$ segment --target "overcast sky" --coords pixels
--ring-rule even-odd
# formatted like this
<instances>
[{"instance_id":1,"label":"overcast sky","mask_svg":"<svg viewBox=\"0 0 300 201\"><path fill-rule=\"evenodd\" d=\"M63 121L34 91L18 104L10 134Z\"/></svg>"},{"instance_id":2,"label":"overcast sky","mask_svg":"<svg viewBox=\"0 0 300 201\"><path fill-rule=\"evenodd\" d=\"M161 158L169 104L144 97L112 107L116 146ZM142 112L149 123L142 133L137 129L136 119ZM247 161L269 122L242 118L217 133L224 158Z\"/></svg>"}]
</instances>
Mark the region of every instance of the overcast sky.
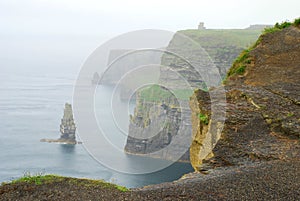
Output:
<instances>
[{"instance_id":1,"label":"overcast sky","mask_svg":"<svg viewBox=\"0 0 300 201\"><path fill-rule=\"evenodd\" d=\"M204 21L207 28L245 28L252 24L273 24L287 20L292 20L300 16L300 0L294 0L219 0L148 0L30 0L0 0L0 70L2 75L4 71L18 72L22 69L26 71L31 67L33 72L43 72L57 68L61 72L64 68L68 73L72 72L76 73L91 53L104 42L126 32L143 29L161 29L171 31L196 28L200 21Z\"/></svg>"},{"instance_id":2,"label":"overcast sky","mask_svg":"<svg viewBox=\"0 0 300 201\"><path fill-rule=\"evenodd\" d=\"M207 28L244 28L252 24L273 24L278 21L291 20L300 16L300 0L218 0L152 0L148 1L144 0L0 0L0 29L2 33L33 34L93 34L109 35L112 34L119 34L134 30L151 28L168 30L172 31L195 28L200 21L204 21Z\"/></svg>"}]
</instances>

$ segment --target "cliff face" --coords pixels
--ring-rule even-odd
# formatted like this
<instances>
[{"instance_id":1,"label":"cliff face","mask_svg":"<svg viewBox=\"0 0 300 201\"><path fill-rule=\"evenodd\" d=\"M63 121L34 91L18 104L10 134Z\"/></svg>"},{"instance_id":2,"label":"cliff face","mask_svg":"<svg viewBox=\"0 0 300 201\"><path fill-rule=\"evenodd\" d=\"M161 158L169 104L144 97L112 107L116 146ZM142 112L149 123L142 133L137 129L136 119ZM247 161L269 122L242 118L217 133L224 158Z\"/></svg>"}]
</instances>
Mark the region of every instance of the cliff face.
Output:
<instances>
[{"instance_id":1,"label":"cliff face","mask_svg":"<svg viewBox=\"0 0 300 201\"><path fill-rule=\"evenodd\" d=\"M193 92L192 90L197 88L206 89L204 82L199 77L199 75L188 62L171 54L163 54L161 64L169 67L176 73L172 74L165 68L161 68L160 75L160 83L171 86L175 89L176 97L180 99L182 103L181 108L176 98L172 95L166 95L165 90L160 87L156 90L150 89L144 89L137 93L137 104L129 126L129 136L125 148L125 152L133 154L139 154L146 155L152 153L151 156L171 160L170 158L155 154L154 152L169 146L170 142L178 135L180 124L183 120L182 115L188 116L188 121L184 122L185 126L185 130L191 137L192 129L190 120L189 99ZM192 43L185 43L179 35L187 36L200 45L209 55L222 77L225 77L227 71L238 54L248 45L254 42L258 37L260 30L185 30L177 33L171 41L166 51L180 53L190 60L197 60L197 62L201 62L201 66L210 66L208 59L202 59L208 56L203 56L204 51L194 48ZM184 78L193 89L188 90L181 86L182 81L178 81ZM179 159L182 161L190 161L189 150ZM183 148L180 142L174 147L178 147L178 153L172 153L177 156ZM177 152L176 148L173 152ZM168 115L165 118L164 114Z\"/></svg>"},{"instance_id":2,"label":"cliff face","mask_svg":"<svg viewBox=\"0 0 300 201\"><path fill-rule=\"evenodd\" d=\"M214 120L210 119L211 114L209 93L197 90L191 98L190 105L192 112L193 140L190 150L191 158L191 163L196 170L221 166L243 164L248 162L280 159L289 160L300 160L300 147L299 143L300 135L300 56L300 30L299 26L294 25L287 28L262 35L254 48L243 53L230 70L228 76L225 86L227 103L226 108L226 119L223 131L213 129L219 122L218 118ZM212 150L206 151L206 155L201 154L206 150L203 141L209 132L214 132L221 137ZM199 114L206 114L208 118L208 122L204 122L199 118ZM211 93L219 89L211 89Z\"/></svg>"},{"instance_id":3,"label":"cliff face","mask_svg":"<svg viewBox=\"0 0 300 201\"><path fill-rule=\"evenodd\" d=\"M173 94L157 85L158 86L153 86L137 93L136 101L138 101L133 116L130 117L129 134L125 148L126 153L142 155L156 158L160 158L168 160L178 160L186 162L189 161L189 152L186 143L180 144L179 142L187 141L187 139L179 139L184 138L191 132L191 124L188 122L184 122L183 118L191 115L188 106L188 100L185 100L180 108L180 104ZM182 136L178 133L184 134ZM183 127L185 131L182 131ZM176 136L178 143L175 138Z\"/></svg>"},{"instance_id":4,"label":"cliff face","mask_svg":"<svg viewBox=\"0 0 300 201\"><path fill-rule=\"evenodd\" d=\"M182 152L182 150L187 150L187 147L182 146L178 144L172 148L172 154L163 154L165 153L160 151L167 148L174 139L175 135L178 137L179 132L182 113L185 113L185 116L190 115L189 110L184 109L179 107L178 101L172 104L156 103L148 103L144 102L139 104L139 108L140 109L136 108L134 116L131 117L131 121L129 127L129 132L131 136L128 136L127 141L125 148L125 152L141 155L148 156L156 158L160 158L168 160L177 160L176 155L181 156L179 160L184 162L189 161L189 152L187 151ZM185 132L190 133L191 131L191 123L186 127Z\"/></svg>"}]
</instances>

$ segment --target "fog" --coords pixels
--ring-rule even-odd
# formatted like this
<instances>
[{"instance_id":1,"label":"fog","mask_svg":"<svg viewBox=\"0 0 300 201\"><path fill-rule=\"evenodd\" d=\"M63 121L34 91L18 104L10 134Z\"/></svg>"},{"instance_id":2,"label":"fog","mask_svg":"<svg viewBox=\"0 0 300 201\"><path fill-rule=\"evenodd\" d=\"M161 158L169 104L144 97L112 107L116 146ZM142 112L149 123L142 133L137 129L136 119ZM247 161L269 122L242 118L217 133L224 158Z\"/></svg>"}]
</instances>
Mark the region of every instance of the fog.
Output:
<instances>
[{"instance_id":1,"label":"fog","mask_svg":"<svg viewBox=\"0 0 300 201\"><path fill-rule=\"evenodd\" d=\"M163 1L154 0L150 1L131 0L121 1L114 0L108 1L89 0L85 1L75 0L28 0L24 1L12 0L0 0L0 66L1 72L8 71L14 71L13 69L33 68L37 71L46 71L57 67L61 70L71 68L75 74L89 54L105 41L116 36L130 31L144 29L160 29L173 31L196 28L199 22L204 21L207 28L245 28L252 24L273 24L278 21L291 20L299 16L300 1L296 0L277 1L269 0L244 0L240 1L236 0L218 1L214 0L206 1L198 1L194 0L178 1L169 0Z\"/></svg>"}]
</instances>

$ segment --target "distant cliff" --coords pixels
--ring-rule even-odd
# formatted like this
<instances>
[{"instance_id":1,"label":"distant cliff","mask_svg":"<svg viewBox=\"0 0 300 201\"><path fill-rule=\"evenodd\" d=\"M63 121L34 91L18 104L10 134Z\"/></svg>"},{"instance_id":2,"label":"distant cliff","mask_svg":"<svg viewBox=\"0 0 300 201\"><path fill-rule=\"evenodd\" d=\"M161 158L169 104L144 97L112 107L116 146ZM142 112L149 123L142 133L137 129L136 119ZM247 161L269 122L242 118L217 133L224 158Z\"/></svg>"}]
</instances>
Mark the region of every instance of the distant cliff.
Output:
<instances>
[{"instance_id":1,"label":"distant cliff","mask_svg":"<svg viewBox=\"0 0 300 201\"><path fill-rule=\"evenodd\" d=\"M210 99L208 92L197 90L191 98L190 105L192 112L193 140L190 150L191 158L191 163L196 170L229 165L237 165L255 161L280 160L300 160L300 147L299 143L300 135L300 56L300 18L293 23L276 24L275 27L266 29L253 47L245 51L238 57L229 71L225 83L227 106L226 119L223 131L218 131L220 135L220 139L214 148L206 156L200 155L206 147L203 141L214 126L219 122L210 118L211 116ZM199 117L199 113L207 115L207 122L203 122ZM215 92L213 88L210 93Z\"/></svg>"}]
</instances>

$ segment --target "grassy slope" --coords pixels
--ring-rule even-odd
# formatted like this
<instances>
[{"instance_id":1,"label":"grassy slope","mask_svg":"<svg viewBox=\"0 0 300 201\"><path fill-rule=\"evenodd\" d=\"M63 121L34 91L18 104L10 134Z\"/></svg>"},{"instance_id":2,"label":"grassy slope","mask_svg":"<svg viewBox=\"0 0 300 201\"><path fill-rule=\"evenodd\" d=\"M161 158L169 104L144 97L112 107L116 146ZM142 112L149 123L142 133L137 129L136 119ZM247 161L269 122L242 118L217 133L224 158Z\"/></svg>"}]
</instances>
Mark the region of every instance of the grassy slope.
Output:
<instances>
[{"instance_id":1,"label":"grassy slope","mask_svg":"<svg viewBox=\"0 0 300 201\"><path fill-rule=\"evenodd\" d=\"M202 46L205 48L206 47L227 46L235 46L239 48L246 48L248 47L257 39L261 32L261 30L257 30L237 29L220 29L222 30L214 29L209 29L205 30L187 30L179 31L179 33L186 35L197 42Z\"/></svg>"},{"instance_id":2,"label":"grassy slope","mask_svg":"<svg viewBox=\"0 0 300 201\"><path fill-rule=\"evenodd\" d=\"M23 184L21 183L33 184L37 185L48 184L58 182L62 182L66 180L70 183L77 185L92 186L100 186L103 188L109 188L116 189L123 192L124 192L129 190L125 187L114 184L108 183L102 180L81 179L80 179L55 175L33 175L27 174L20 178L7 183L2 183L2 185L13 184Z\"/></svg>"},{"instance_id":3,"label":"grassy slope","mask_svg":"<svg viewBox=\"0 0 300 201\"><path fill-rule=\"evenodd\" d=\"M295 22L287 22L277 23L273 26L275 27L267 28L265 29L255 43L252 44L249 48L244 50L236 59L229 70L227 74L227 78L226 79L232 76L237 75L241 75L245 73L246 71L247 65L251 64L251 58L249 57L249 53L255 48L259 45L261 40L264 35L273 33L281 30L291 26L300 26L300 18L298 18L293 21Z\"/></svg>"}]
</instances>

